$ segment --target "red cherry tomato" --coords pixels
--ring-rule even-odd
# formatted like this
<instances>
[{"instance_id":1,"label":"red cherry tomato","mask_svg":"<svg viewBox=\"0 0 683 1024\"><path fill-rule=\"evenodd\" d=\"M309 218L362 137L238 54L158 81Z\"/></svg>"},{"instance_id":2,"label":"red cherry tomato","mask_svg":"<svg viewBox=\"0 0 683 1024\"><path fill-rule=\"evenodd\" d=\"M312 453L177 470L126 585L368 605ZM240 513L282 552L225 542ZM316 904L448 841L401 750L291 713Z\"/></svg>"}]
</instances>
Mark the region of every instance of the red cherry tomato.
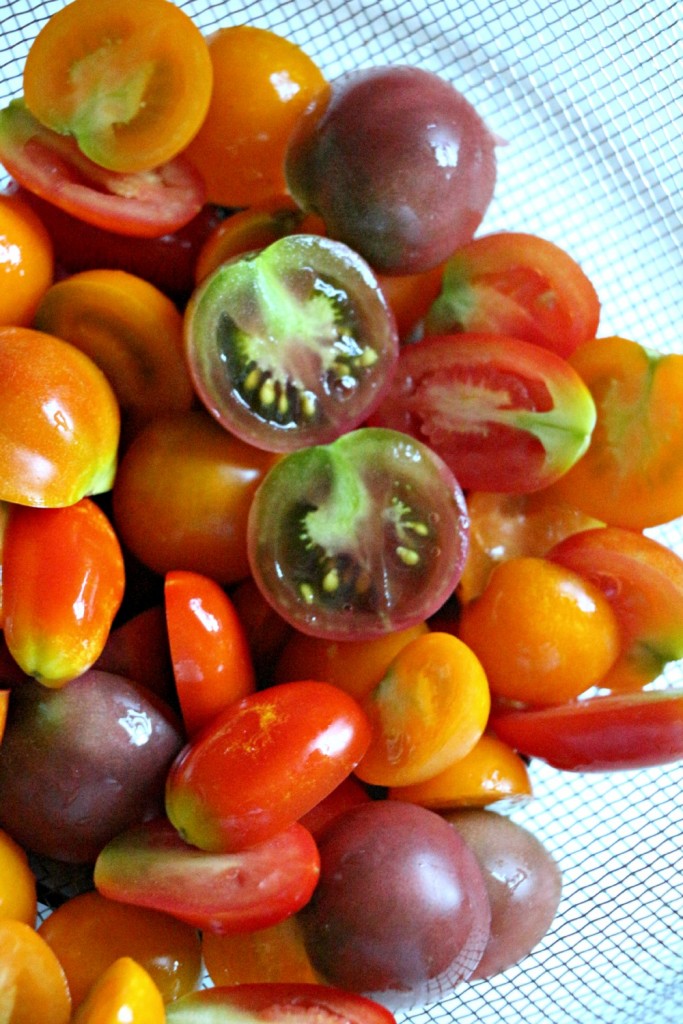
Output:
<instances>
[{"instance_id":1,"label":"red cherry tomato","mask_svg":"<svg viewBox=\"0 0 683 1024\"><path fill-rule=\"evenodd\" d=\"M395 1019L391 1012L370 999L329 986L309 983L247 983L238 985L221 986L189 994L166 1008L168 1024L200 1024L218 1020L247 1019L257 1024L293 1024L321 1024L324 1020L328 1024L395 1024Z\"/></svg>"},{"instance_id":2,"label":"red cherry tomato","mask_svg":"<svg viewBox=\"0 0 683 1024\"><path fill-rule=\"evenodd\" d=\"M174 675L184 723L189 736L194 735L228 705L246 696L256 688L255 675L246 636L232 602L220 586L213 580L200 574L180 570L167 573L164 586L166 618Z\"/></svg>"},{"instance_id":3,"label":"red cherry tomato","mask_svg":"<svg viewBox=\"0 0 683 1024\"><path fill-rule=\"evenodd\" d=\"M203 849L218 851L240 850L267 839L306 813L346 778L361 759L370 742L370 727L358 704L344 692L327 683L304 681L268 687L228 707L176 757L167 779L166 810L171 821L187 841Z\"/></svg>"}]
</instances>

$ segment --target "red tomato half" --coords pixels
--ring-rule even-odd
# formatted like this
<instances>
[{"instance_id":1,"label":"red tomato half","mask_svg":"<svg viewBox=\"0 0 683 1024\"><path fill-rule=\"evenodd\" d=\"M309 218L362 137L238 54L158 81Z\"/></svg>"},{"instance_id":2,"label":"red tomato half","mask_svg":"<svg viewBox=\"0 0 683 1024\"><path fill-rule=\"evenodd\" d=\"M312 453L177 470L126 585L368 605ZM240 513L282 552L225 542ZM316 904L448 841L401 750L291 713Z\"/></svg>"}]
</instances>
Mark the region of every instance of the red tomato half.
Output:
<instances>
[{"instance_id":1,"label":"red tomato half","mask_svg":"<svg viewBox=\"0 0 683 1024\"><path fill-rule=\"evenodd\" d=\"M69 213L103 229L137 237L158 237L177 230L189 222L202 208L205 198L205 186L199 174L185 158L180 156L150 171L135 173L122 173L105 170L82 154L74 140L45 128L31 115L19 99L0 112L0 162L20 185Z\"/></svg>"},{"instance_id":2,"label":"red tomato half","mask_svg":"<svg viewBox=\"0 0 683 1024\"><path fill-rule=\"evenodd\" d=\"M376 1002L360 995L329 986L306 983L247 983L238 985L220 986L191 993L166 1006L167 1024L210 1024L219 1020L247 1020L255 1024L261 1021L271 1024L323 1024L396 1024L392 1013Z\"/></svg>"},{"instance_id":3,"label":"red tomato half","mask_svg":"<svg viewBox=\"0 0 683 1024\"><path fill-rule=\"evenodd\" d=\"M473 490L526 493L543 488L565 473L587 449L595 421L595 405L586 385L565 359L539 346L502 334L461 334L428 336L422 342L402 347L396 374L377 412L370 419L374 425L402 431L429 445L448 465L463 488Z\"/></svg>"},{"instance_id":4,"label":"red tomato half","mask_svg":"<svg viewBox=\"0 0 683 1024\"><path fill-rule=\"evenodd\" d=\"M624 695L592 698L541 710L518 711L493 716L491 724L498 737L525 755L538 758L557 768L572 771L608 771L639 768L673 762L683 758L683 690L649 691Z\"/></svg>"}]
</instances>

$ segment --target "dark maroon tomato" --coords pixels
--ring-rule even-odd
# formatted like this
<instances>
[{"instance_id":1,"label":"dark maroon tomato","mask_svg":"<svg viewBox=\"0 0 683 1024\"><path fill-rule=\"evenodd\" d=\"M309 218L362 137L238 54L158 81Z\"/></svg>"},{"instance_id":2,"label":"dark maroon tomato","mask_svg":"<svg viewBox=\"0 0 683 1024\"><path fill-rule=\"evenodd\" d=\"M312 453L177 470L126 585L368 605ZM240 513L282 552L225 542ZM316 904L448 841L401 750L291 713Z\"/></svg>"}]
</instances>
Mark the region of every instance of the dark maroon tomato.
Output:
<instances>
[{"instance_id":1,"label":"dark maroon tomato","mask_svg":"<svg viewBox=\"0 0 683 1024\"><path fill-rule=\"evenodd\" d=\"M471 979L490 977L502 972L525 957L546 935L556 915L562 891L562 880L559 867L547 848L531 833L513 820L493 811L469 809L445 813L446 820L456 828L474 854L482 870L491 906L491 934L483 956Z\"/></svg>"},{"instance_id":2,"label":"dark maroon tomato","mask_svg":"<svg viewBox=\"0 0 683 1024\"><path fill-rule=\"evenodd\" d=\"M331 236L341 239L364 256L377 271L399 274L415 273L435 267L472 238L492 198L495 182L495 140L472 105L449 82L430 72L415 67L395 66L352 71L333 82L331 91L312 103L295 129L286 158L286 176L290 192L303 208L321 215Z\"/></svg>"},{"instance_id":3,"label":"dark maroon tomato","mask_svg":"<svg viewBox=\"0 0 683 1024\"><path fill-rule=\"evenodd\" d=\"M457 984L470 977L480 960L489 937L490 907L482 875L474 855L455 830L435 812L411 804L380 800L360 805L336 817L318 839L321 862L320 879L312 898L300 915L309 954L315 967L332 984L367 995L391 1009L405 1009L436 1001L449 994Z\"/></svg>"},{"instance_id":4,"label":"dark maroon tomato","mask_svg":"<svg viewBox=\"0 0 683 1024\"><path fill-rule=\"evenodd\" d=\"M256 1024L261 1021L265 1024L359 1024L395 1024L395 1019L390 1012L378 1004L361 996L328 986L308 983L248 983L226 986L217 986L188 994L166 1005L166 1024L215 1024L222 1021L247 1021Z\"/></svg>"},{"instance_id":5,"label":"dark maroon tomato","mask_svg":"<svg viewBox=\"0 0 683 1024\"><path fill-rule=\"evenodd\" d=\"M387 394L370 421L375 425L404 431L431 446L447 463L463 487L469 490L526 493L546 487L569 469L587 449L595 422L595 403L580 376L564 358L537 345L500 334L462 334L430 336L401 350L398 366Z\"/></svg>"},{"instance_id":6,"label":"dark maroon tomato","mask_svg":"<svg viewBox=\"0 0 683 1024\"><path fill-rule=\"evenodd\" d=\"M469 524L464 496L452 473L432 450L402 433L378 428L363 428L347 433L329 445L315 446L285 455L269 471L255 494L249 515L247 534L249 562L258 587L280 615L302 632L331 639L365 639L422 622L448 599L461 575L468 546Z\"/></svg>"},{"instance_id":7,"label":"dark maroon tomato","mask_svg":"<svg viewBox=\"0 0 683 1024\"><path fill-rule=\"evenodd\" d=\"M258 251L247 253L219 266L194 292L186 311L186 348L189 366L197 393L213 416L228 430L257 447L272 451L290 451L311 444L325 443L360 424L379 403L389 383L399 353L396 324L376 278L363 259L343 244L315 235L289 235Z\"/></svg>"}]
</instances>

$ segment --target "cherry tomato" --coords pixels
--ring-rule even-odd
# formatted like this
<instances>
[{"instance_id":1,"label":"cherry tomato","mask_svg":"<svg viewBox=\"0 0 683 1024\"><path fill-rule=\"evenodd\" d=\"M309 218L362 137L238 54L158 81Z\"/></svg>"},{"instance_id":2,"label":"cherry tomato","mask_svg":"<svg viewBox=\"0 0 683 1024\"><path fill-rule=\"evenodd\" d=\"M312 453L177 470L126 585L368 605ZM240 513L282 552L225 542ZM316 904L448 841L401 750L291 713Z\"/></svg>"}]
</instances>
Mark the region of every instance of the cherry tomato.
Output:
<instances>
[{"instance_id":1,"label":"cherry tomato","mask_svg":"<svg viewBox=\"0 0 683 1024\"><path fill-rule=\"evenodd\" d=\"M482 595L463 608L458 635L482 661L493 696L535 705L562 704L600 683L616 659L620 649L620 635L615 615L607 599L599 589L576 573L547 559L523 556L500 563L494 570Z\"/></svg>"},{"instance_id":2,"label":"cherry tomato","mask_svg":"<svg viewBox=\"0 0 683 1024\"><path fill-rule=\"evenodd\" d=\"M562 475L587 449L595 420L595 407L587 387L565 359L536 345L498 334L434 335L401 350L398 367L386 396L371 420L375 425L401 430L431 445L452 469L462 486L472 490L527 492L543 488Z\"/></svg>"},{"instance_id":3,"label":"cherry tomato","mask_svg":"<svg viewBox=\"0 0 683 1024\"><path fill-rule=\"evenodd\" d=\"M233 604L222 588L213 580L200 574L179 570L167 573L164 587L166 620L176 688L186 731L192 737L227 706L254 691L256 684L255 675L246 636Z\"/></svg>"},{"instance_id":4,"label":"cherry tomato","mask_svg":"<svg viewBox=\"0 0 683 1024\"><path fill-rule=\"evenodd\" d=\"M0 829L0 920L9 919L22 921L31 926L35 926L37 910L37 880L24 849L4 830Z\"/></svg>"},{"instance_id":5,"label":"cherry tomato","mask_svg":"<svg viewBox=\"0 0 683 1024\"><path fill-rule=\"evenodd\" d=\"M0 194L0 325L31 326L36 307L46 289L52 284L54 271L54 253L51 239L43 223L30 207L14 194Z\"/></svg>"},{"instance_id":6,"label":"cherry tomato","mask_svg":"<svg viewBox=\"0 0 683 1024\"><path fill-rule=\"evenodd\" d=\"M583 342L569 360L592 394L597 410L597 419L588 450L576 465L555 485L557 493L589 514L609 524L639 530L658 525L683 515L683 355L657 352L631 340L618 336Z\"/></svg>"},{"instance_id":7,"label":"cherry tomato","mask_svg":"<svg viewBox=\"0 0 683 1024\"><path fill-rule=\"evenodd\" d=\"M23 71L23 89L27 107L38 121L60 134L73 134L82 152L99 165L118 172L150 171L177 155L199 129L209 106L213 77L207 42L191 18L173 3L162 0L118 0L114 7L97 0L72 0L51 16L30 45Z\"/></svg>"},{"instance_id":8,"label":"cherry tomato","mask_svg":"<svg viewBox=\"0 0 683 1024\"><path fill-rule=\"evenodd\" d=\"M423 444L393 430L362 428L338 438L334 443L290 453L273 466L255 494L248 519L248 552L254 578L264 594L282 616L301 631L326 638L364 640L421 623L446 600L459 580L467 548L468 522L464 497L458 484L441 459Z\"/></svg>"},{"instance_id":9,"label":"cherry tomato","mask_svg":"<svg viewBox=\"0 0 683 1024\"><path fill-rule=\"evenodd\" d=\"M412 274L392 275L378 273L377 277L384 295L395 317L400 341L407 342L413 340L413 334L420 326L431 305L440 293L445 265L440 264L428 270Z\"/></svg>"},{"instance_id":10,"label":"cherry tomato","mask_svg":"<svg viewBox=\"0 0 683 1024\"><path fill-rule=\"evenodd\" d=\"M493 714L491 724L497 735L516 749L562 770L582 772L627 770L669 763L683 758L683 690L654 690L625 694L594 697L555 707Z\"/></svg>"},{"instance_id":11,"label":"cherry tomato","mask_svg":"<svg viewBox=\"0 0 683 1024\"><path fill-rule=\"evenodd\" d=\"M249 983L317 983L319 979L310 962L305 946L301 927L296 915L292 916L268 928L242 933L218 935L209 931L202 935L202 952L207 971L215 985L235 985Z\"/></svg>"},{"instance_id":12,"label":"cherry tomato","mask_svg":"<svg viewBox=\"0 0 683 1024\"><path fill-rule=\"evenodd\" d=\"M548 240L527 233L506 231L478 237L455 251L446 262L442 292L430 308L426 321L426 332L430 334L447 334L461 331L502 334L516 337L568 357L581 342L594 338L598 330L600 303L594 286L581 268L569 254Z\"/></svg>"},{"instance_id":13,"label":"cherry tomato","mask_svg":"<svg viewBox=\"0 0 683 1024\"><path fill-rule=\"evenodd\" d=\"M177 756L169 772L166 789L166 813L185 840L203 849L221 852L242 849L271 837L307 812L349 775L364 755L370 740L369 725L358 704L340 689L325 683L303 681L272 686L250 695L227 707Z\"/></svg>"},{"instance_id":14,"label":"cherry tomato","mask_svg":"<svg viewBox=\"0 0 683 1024\"><path fill-rule=\"evenodd\" d=\"M139 433L121 459L113 489L113 519L121 540L143 564L162 576L167 572L182 569L207 575L222 583L233 583L249 576L246 542L248 515L254 493L276 456L249 445L225 431L205 411L192 411L158 418Z\"/></svg>"},{"instance_id":15,"label":"cherry tomato","mask_svg":"<svg viewBox=\"0 0 683 1024\"><path fill-rule=\"evenodd\" d=\"M299 819L300 823L310 831L317 840L329 823L340 814L352 807L368 802L371 798L367 788L351 774L345 779L330 793Z\"/></svg>"},{"instance_id":16,"label":"cherry tomato","mask_svg":"<svg viewBox=\"0 0 683 1024\"><path fill-rule=\"evenodd\" d=\"M126 235L155 238L177 230L192 221L205 203L205 184L186 158L181 155L148 171L126 173L106 170L84 156L72 138L50 130L35 119L20 100L13 100L0 114L0 162L15 181L31 192L95 226Z\"/></svg>"},{"instance_id":17,"label":"cherry tomato","mask_svg":"<svg viewBox=\"0 0 683 1024\"><path fill-rule=\"evenodd\" d=\"M112 389L102 372L89 357L71 345L51 335L28 328L0 327L0 500L22 504L53 507L72 504L88 494L97 494L110 490L115 475L120 425L119 409Z\"/></svg>"},{"instance_id":18,"label":"cherry tomato","mask_svg":"<svg viewBox=\"0 0 683 1024\"><path fill-rule=\"evenodd\" d=\"M169 703L175 692L175 684L169 648L165 612L162 605L154 605L134 615L111 630L101 654L94 666L98 670L116 674L140 683Z\"/></svg>"},{"instance_id":19,"label":"cherry tomato","mask_svg":"<svg viewBox=\"0 0 683 1024\"><path fill-rule=\"evenodd\" d=\"M382 1006L361 996L325 985L301 983L279 983L273 982L220 986L187 995L167 1008L167 1024L201 1024L247 1018L255 1024L259 1022L280 1022L284 1024L295 1020L301 1024L318 1024L323 1020L331 1024L397 1024L392 1014Z\"/></svg>"},{"instance_id":20,"label":"cherry tomato","mask_svg":"<svg viewBox=\"0 0 683 1024\"><path fill-rule=\"evenodd\" d=\"M393 659L382 679L367 695L361 705L371 723L372 737L369 747L356 769L356 774L363 782L384 786L400 786L424 782L469 753L484 732L490 709L490 697L487 679L479 659L461 640L447 633L428 632L407 644Z\"/></svg>"},{"instance_id":21,"label":"cherry tomato","mask_svg":"<svg viewBox=\"0 0 683 1024\"><path fill-rule=\"evenodd\" d=\"M256 675L261 685L267 685L275 681L273 677L274 669L280 654L293 628L280 616L262 594L250 575L230 589L230 596L238 614L247 638ZM318 678L317 673L297 673L297 678Z\"/></svg>"},{"instance_id":22,"label":"cherry tomato","mask_svg":"<svg viewBox=\"0 0 683 1024\"><path fill-rule=\"evenodd\" d=\"M185 341L189 368L197 393L213 416L227 429L251 444L273 451L289 451L314 443L325 443L360 424L378 404L386 390L399 353L395 323L374 275L364 261L346 246L318 235L287 235L258 252L249 253L221 265L194 291L185 313Z\"/></svg>"},{"instance_id":23,"label":"cherry tomato","mask_svg":"<svg viewBox=\"0 0 683 1024\"><path fill-rule=\"evenodd\" d=\"M121 957L108 966L94 983L87 996L72 1018L72 1024L116 1024L123 1020L136 1024L165 1024L166 1018L162 996L150 975L143 967L130 957Z\"/></svg>"},{"instance_id":24,"label":"cherry tomato","mask_svg":"<svg viewBox=\"0 0 683 1024\"><path fill-rule=\"evenodd\" d=\"M34 327L69 342L89 356L106 375L117 397L127 440L136 434L145 423L163 414L189 410L193 403L194 393L184 361L182 342L182 318L171 299L145 280L122 270L96 269L78 273L56 283L46 290L36 310Z\"/></svg>"},{"instance_id":25,"label":"cherry tomato","mask_svg":"<svg viewBox=\"0 0 683 1024\"><path fill-rule=\"evenodd\" d=\"M66 974L74 1009L82 1003L91 987L108 967L122 956L131 957L149 973L166 1001L177 998L196 987L201 977L201 945L199 937L193 927L159 911L108 899L96 891L88 891L68 899L52 911L39 926L39 932L57 956Z\"/></svg>"},{"instance_id":26,"label":"cherry tomato","mask_svg":"<svg viewBox=\"0 0 683 1024\"><path fill-rule=\"evenodd\" d=\"M124 902L165 912L199 929L222 933L250 931L271 926L295 913L308 902L319 877L319 854L311 834L296 822L270 839L235 853L211 853L185 843L167 819L159 818L123 832L110 841L97 858L94 874L95 884L101 895Z\"/></svg>"},{"instance_id":27,"label":"cherry tomato","mask_svg":"<svg viewBox=\"0 0 683 1024\"><path fill-rule=\"evenodd\" d=\"M39 1021L43 1024L69 1024L71 1017L71 999L65 974L55 955L43 938L29 925L22 921L8 919L0 920L0 1000L5 1020L10 1024L34 1024Z\"/></svg>"},{"instance_id":28,"label":"cherry tomato","mask_svg":"<svg viewBox=\"0 0 683 1024\"><path fill-rule=\"evenodd\" d=\"M0 742L1 744L6 725L9 702L10 691L7 689L0 689Z\"/></svg>"},{"instance_id":29,"label":"cherry tomato","mask_svg":"<svg viewBox=\"0 0 683 1024\"><path fill-rule=\"evenodd\" d=\"M205 119L187 148L187 153L206 180L209 200L228 206L242 207L285 192L284 157L290 134L300 115L317 94L328 91L323 74L310 57L292 41L266 29L247 25L231 25L220 28L207 38L213 72L213 86L211 99Z\"/></svg>"}]
</instances>

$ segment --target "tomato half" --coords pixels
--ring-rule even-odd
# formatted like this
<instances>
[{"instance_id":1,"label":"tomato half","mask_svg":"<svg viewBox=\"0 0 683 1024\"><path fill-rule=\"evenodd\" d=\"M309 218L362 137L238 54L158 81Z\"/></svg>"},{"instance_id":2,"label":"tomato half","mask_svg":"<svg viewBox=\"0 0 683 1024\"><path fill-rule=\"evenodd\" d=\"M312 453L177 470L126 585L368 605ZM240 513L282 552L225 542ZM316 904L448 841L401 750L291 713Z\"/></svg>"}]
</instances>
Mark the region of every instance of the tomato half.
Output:
<instances>
[{"instance_id":1,"label":"tomato half","mask_svg":"<svg viewBox=\"0 0 683 1024\"><path fill-rule=\"evenodd\" d=\"M219 1021L236 1020L287 1024L321 1024L322 1020L330 1024L396 1024L392 1013L379 1004L362 996L327 985L306 983L280 983L272 982L220 986L189 994L166 1008L168 1024L215 1024Z\"/></svg>"},{"instance_id":2,"label":"tomato half","mask_svg":"<svg viewBox=\"0 0 683 1024\"><path fill-rule=\"evenodd\" d=\"M28 111L21 100L15 100L0 112L0 161L14 180L31 192L95 226L126 235L145 237L157 237L176 230L188 223L203 207L205 196L204 183L192 165L181 155L149 171L134 173L121 173L103 169L82 153L72 138L59 134L40 124Z\"/></svg>"},{"instance_id":3,"label":"tomato half","mask_svg":"<svg viewBox=\"0 0 683 1024\"><path fill-rule=\"evenodd\" d=\"M563 474L587 449L595 420L595 408L590 393L576 371L563 358L536 345L510 337L493 334L464 334L456 335L434 335L402 348L396 373L385 397L370 421L376 425L401 430L429 444L446 461L464 488L489 491L529 492L546 486Z\"/></svg>"},{"instance_id":4,"label":"tomato half","mask_svg":"<svg viewBox=\"0 0 683 1024\"><path fill-rule=\"evenodd\" d=\"M209 105L213 79L212 67L206 40L192 19L175 4L163 0L119 0L113 5L96 0L72 0L51 16L30 45L23 72L23 86L27 107L41 123L59 133L74 135L82 152L99 165L119 172L148 171L176 156L185 147L201 125Z\"/></svg>"},{"instance_id":5,"label":"tomato half","mask_svg":"<svg viewBox=\"0 0 683 1024\"><path fill-rule=\"evenodd\" d=\"M558 246L543 238L523 232L500 232L479 237L458 249L446 262L442 291L431 307L426 320L426 331L432 334L452 333L457 331L507 334L541 346L566 357L583 341L594 338L598 330L600 303L594 287L582 269L570 255Z\"/></svg>"},{"instance_id":6,"label":"tomato half","mask_svg":"<svg viewBox=\"0 0 683 1024\"><path fill-rule=\"evenodd\" d=\"M332 443L289 453L270 469L253 498L248 521L248 553L253 575L261 591L282 617L305 633L335 639L364 640L421 623L450 596L462 572L468 541L468 520L464 496L450 470L432 450L404 434L379 428L363 428L346 434Z\"/></svg>"},{"instance_id":7,"label":"tomato half","mask_svg":"<svg viewBox=\"0 0 683 1024\"><path fill-rule=\"evenodd\" d=\"M523 754L538 758L559 769L583 772L635 769L678 761L683 758L683 690L651 691L586 699L556 707L492 715L491 727L499 737Z\"/></svg>"},{"instance_id":8,"label":"tomato half","mask_svg":"<svg viewBox=\"0 0 683 1024\"><path fill-rule=\"evenodd\" d=\"M325 443L360 424L375 409L388 385L398 357L398 340L394 317L369 266L347 246L318 235L296 234L285 236L264 249L246 254L221 265L196 288L185 312L185 340L189 367L198 395L212 415L228 430L254 445L270 451L290 451L308 444Z\"/></svg>"}]
</instances>

